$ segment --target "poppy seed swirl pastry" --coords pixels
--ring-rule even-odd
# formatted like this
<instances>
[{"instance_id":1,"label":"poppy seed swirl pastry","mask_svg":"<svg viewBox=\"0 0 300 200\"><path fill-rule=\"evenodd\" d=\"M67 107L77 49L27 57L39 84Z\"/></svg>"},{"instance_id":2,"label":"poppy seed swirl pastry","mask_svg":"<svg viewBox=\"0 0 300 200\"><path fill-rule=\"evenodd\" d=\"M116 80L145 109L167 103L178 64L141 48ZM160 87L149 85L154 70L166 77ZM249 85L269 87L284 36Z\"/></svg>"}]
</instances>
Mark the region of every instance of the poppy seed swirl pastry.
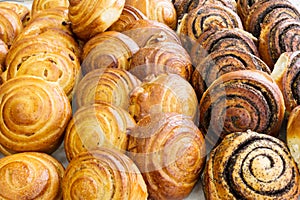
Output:
<instances>
[{"instance_id":1,"label":"poppy seed swirl pastry","mask_svg":"<svg viewBox=\"0 0 300 200\"><path fill-rule=\"evenodd\" d=\"M173 113L168 113L164 114L160 113L159 114L149 115L139 121L136 128L132 129L129 133L129 140L128 155L135 161L141 172L147 185L150 199L171 199L173 200L186 198L191 192L197 181L204 166L206 154L205 143L203 135L198 128L190 118L184 115Z\"/></svg>"},{"instance_id":2,"label":"poppy seed swirl pastry","mask_svg":"<svg viewBox=\"0 0 300 200\"><path fill-rule=\"evenodd\" d=\"M118 200L122 199L135 200L139 199L142 200L147 200L148 194L146 185L139 170L133 161L128 157L126 155L115 149L105 148L100 148L87 152L83 152L79 154L70 162L66 169L62 184L63 188L63 199L69 199L110 200Z\"/></svg>"},{"instance_id":3,"label":"poppy seed swirl pastry","mask_svg":"<svg viewBox=\"0 0 300 200\"><path fill-rule=\"evenodd\" d=\"M35 151L51 153L58 148L62 141L65 128L67 125L72 113L70 102L66 95L59 85L52 83L52 84L40 78L32 76L21 76L9 80L0 86L0 107L1 111L0 122L0 151L5 155L19 152L30 151Z\"/></svg>"},{"instance_id":4,"label":"poppy seed swirl pastry","mask_svg":"<svg viewBox=\"0 0 300 200\"><path fill-rule=\"evenodd\" d=\"M210 144L215 145L227 135L233 132L241 132L250 129L250 130L275 136L279 136L279 131L284 117L285 109L283 96L278 86L271 76L265 72L258 70L240 70L238 71L230 72L223 75L213 82L203 95L200 101L200 125L207 140Z\"/></svg>"},{"instance_id":5,"label":"poppy seed swirl pastry","mask_svg":"<svg viewBox=\"0 0 300 200\"><path fill-rule=\"evenodd\" d=\"M49 155L44 153L32 152L25 152L7 156L0 159L0 199L26 199L30 200L37 199L58 200L62 200L62 178L64 174L64 168L62 164L57 160L53 157Z\"/></svg>"},{"instance_id":6,"label":"poppy seed swirl pastry","mask_svg":"<svg viewBox=\"0 0 300 200\"><path fill-rule=\"evenodd\" d=\"M277 138L264 134L251 131L245 132L237 132L226 136L219 145L218 147L212 150L205 169L203 181L206 199L218 199L222 200L229 199L268 199L297 200L300 194L299 179L299 173L296 164L292 158L286 144Z\"/></svg>"}]
</instances>

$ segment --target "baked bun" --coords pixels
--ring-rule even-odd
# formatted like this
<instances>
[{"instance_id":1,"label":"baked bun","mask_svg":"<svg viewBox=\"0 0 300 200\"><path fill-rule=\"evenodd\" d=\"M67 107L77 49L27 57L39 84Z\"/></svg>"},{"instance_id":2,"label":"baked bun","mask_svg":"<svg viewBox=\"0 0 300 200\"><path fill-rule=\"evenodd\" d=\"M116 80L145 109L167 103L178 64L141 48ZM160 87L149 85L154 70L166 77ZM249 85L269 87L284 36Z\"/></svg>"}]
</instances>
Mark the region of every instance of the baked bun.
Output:
<instances>
[{"instance_id":1,"label":"baked bun","mask_svg":"<svg viewBox=\"0 0 300 200\"><path fill-rule=\"evenodd\" d=\"M128 146L129 155L135 162L141 171L142 174L147 185L150 199L175 199L184 199L190 194L198 179L201 171L204 166L206 153L204 137L192 120L188 116L172 113L168 113L166 114L162 114L148 115L138 122L137 127L130 132L129 147Z\"/></svg>"},{"instance_id":2,"label":"baked bun","mask_svg":"<svg viewBox=\"0 0 300 200\"><path fill-rule=\"evenodd\" d=\"M68 6L69 12L69 18L72 24L72 28L73 32L77 35L80 40L86 41L99 33L103 32L109 28L112 24L118 20L121 14L125 4L125 0L98 0L94 1L84 0L69 0L70 5Z\"/></svg>"},{"instance_id":3,"label":"baked bun","mask_svg":"<svg viewBox=\"0 0 300 200\"><path fill-rule=\"evenodd\" d=\"M78 84L76 88L75 97L75 106L79 107L96 103L102 102L106 102L122 108L128 111L129 105L129 100L131 91L136 87L140 85L141 81L134 76L130 72L123 69L113 68L108 68L104 69L97 69L90 72L83 77Z\"/></svg>"},{"instance_id":4,"label":"baked bun","mask_svg":"<svg viewBox=\"0 0 300 200\"><path fill-rule=\"evenodd\" d=\"M0 88L0 106L1 110L0 123L0 150L3 154L8 155L14 153L28 151L36 151L50 153L56 150L61 143L62 142L64 130L71 116L72 111L69 100L62 89L56 84L52 83L52 84L40 78L32 76L21 76L9 80L3 83Z\"/></svg>"},{"instance_id":5,"label":"baked bun","mask_svg":"<svg viewBox=\"0 0 300 200\"><path fill-rule=\"evenodd\" d=\"M51 156L44 153L32 152L25 152L4 157L0 159L0 195L1 199L26 199L30 200L37 199L58 200L62 200L62 178L64 174L64 168L62 164L57 160Z\"/></svg>"},{"instance_id":6,"label":"baked bun","mask_svg":"<svg viewBox=\"0 0 300 200\"><path fill-rule=\"evenodd\" d=\"M194 90L188 81L176 74L161 74L157 76L150 76L145 80L143 81L141 85L135 88L132 92L130 96L130 101L129 112L133 116L137 122L149 114L174 112L186 115L190 117L191 119L196 121L198 113L198 101Z\"/></svg>"},{"instance_id":7,"label":"baked bun","mask_svg":"<svg viewBox=\"0 0 300 200\"><path fill-rule=\"evenodd\" d=\"M136 124L133 118L129 114L128 112L121 108L105 103L96 104L84 106L76 110L65 131L64 147L67 159L70 161L79 153L84 151L88 151L92 149L97 147L104 146L111 148L115 148L121 150L127 150L128 140L127 131L132 128L134 128Z\"/></svg>"},{"instance_id":8,"label":"baked bun","mask_svg":"<svg viewBox=\"0 0 300 200\"><path fill-rule=\"evenodd\" d=\"M259 70L242 70L238 71L230 72L219 77L204 93L200 101L200 126L207 140L210 144L215 145L227 135L233 132L241 132L250 129L250 130L274 136L278 136L284 117L285 109L283 96L275 81L266 73Z\"/></svg>"},{"instance_id":9,"label":"baked bun","mask_svg":"<svg viewBox=\"0 0 300 200\"><path fill-rule=\"evenodd\" d=\"M1 1L0 3L0 7L3 8L7 8L12 10L16 12L16 13L19 17L22 22L24 22L26 19L30 14L30 9L29 11L28 7L23 4L11 1Z\"/></svg>"},{"instance_id":10,"label":"baked bun","mask_svg":"<svg viewBox=\"0 0 300 200\"><path fill-rule=\"evenodd\" d=\"M146 200L148 195L145 183L139 170L131 159L130 159L124 154L114 149L104 148L99 148L99 149L87 152L82 152L71 161L67 167L63 180L63 199L91 199L114 200L126 199L131 200L138 200L136 199Z\"/></svg>"},{"instance_id":11,"label":"baked bun","mask_svg":"<svg viewBox=\"0 0 300 200\"><path fill-rule=\"evenodd\" d=\"M251 131L239 132L228 135L224 138L218 147L211 151L204 173L204 191L207 199L268 199L297 200L300 194L299 181L299 174L297 166L291 156L285 143L275 137Z\"/></svg>"}]
</instances>

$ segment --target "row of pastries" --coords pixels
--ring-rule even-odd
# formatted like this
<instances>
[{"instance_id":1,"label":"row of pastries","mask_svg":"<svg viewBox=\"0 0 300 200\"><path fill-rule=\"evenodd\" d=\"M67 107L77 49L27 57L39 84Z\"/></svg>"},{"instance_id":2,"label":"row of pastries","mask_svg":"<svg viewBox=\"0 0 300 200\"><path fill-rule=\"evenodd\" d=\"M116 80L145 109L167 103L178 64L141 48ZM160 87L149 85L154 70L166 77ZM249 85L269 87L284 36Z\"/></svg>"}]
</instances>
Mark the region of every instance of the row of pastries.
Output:
<instances>
[{"instance_id":1,"label":"row of pastries","mask_svg":"<svg viewBox=\"0 0 300 200\"><path fill-rule=\"evenodd\" d=\"M1 68L0 101L0 152L4 155L0 160L0 199L64 199L68 200L75 199L187 199L195 188L200 186L207 199L298 199L300 192L299 124L300 108L299 72L300 66L300 11L287 0L172 0L63 0L33 0L31 9L14 2L0 2L0 64ZM63 147L64 162L52 155Z\"/></svg>"}]
</instances>

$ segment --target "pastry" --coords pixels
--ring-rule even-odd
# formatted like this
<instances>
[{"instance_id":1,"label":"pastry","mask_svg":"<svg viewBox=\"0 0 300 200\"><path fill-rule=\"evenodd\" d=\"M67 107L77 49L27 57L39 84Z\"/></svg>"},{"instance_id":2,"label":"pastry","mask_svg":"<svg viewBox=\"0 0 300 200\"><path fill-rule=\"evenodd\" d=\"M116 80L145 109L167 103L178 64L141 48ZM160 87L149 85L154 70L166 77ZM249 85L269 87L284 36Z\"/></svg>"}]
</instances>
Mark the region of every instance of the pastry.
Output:
<instances>
[{"instance_id":1,"label":"pastry","mask_svg":"<svg viewBox=\"0 0 300 200\"><path fill-rule=\"evenodd\" d=\"M261 0L236 0L237 8L237 12L238 14L242 20L244 22L249 14L251 9L252 5Z\"/></svg>"},{"instance_id":2,"label":"pastry","mask_svg":"<svg viewBox=\"0 0 300 200\"><path fill-rule=\"evenodd\" d=\"M82 65L82 71L84 75L91 71L95 69L104 68L118 68L128 70L130 69L130 65L133 54L138 51L139 47L131 38L124 34L116 31L107 31L97 34L96 36L92 37L89 41L84 44L83 49L82 60L83 58Z\"/></svg>"},{"instance_id":3,"label":"pastry","mask_svg":"<svg viewBox=\"0 0 300 200\"><path fill-rule=\"evenodd\" d=\"M68 8L69 12L69 18L72 24L72 29L79 39L86 41L92 37L107 30L112 24L118 20L121 14L125 4L125 0L96 0L92 1L86 0L69 0L69 4L70 4Z\"/></svg>"},{"instance_id":4,"label":"pastry","mask_svg":"<svg viewBox=\"0 0 300 200\"><path fill-rule=\"evenodd\" d=\"M300 194L299 181L299 174L297 166L292 157L285 143L274 137L265 134L249 131L245 132L236 132L226 136L219 145L219 146L212 150L204 171L203 185L206 199L230 199L234 200L243 199L266 199L271 200L275 199L288 200L297 200Z\"/></svg>"},{"instance_id":5,"label":"pastry","mask_svg":"<svg viewBox=\"0 0 300 200\"><path fill-rule=\"evenodd\" d=\"M75 111L73 116L69 123L65 133L64 146L67 158L70 162L79 152L88 151L94 148L102 146L106 146L109 148L115 148L121 150L127 150L128 140L127 131L132 128L134 128L136 124L134 120L127 111L121 108L107 103L101 102L96 104L88 105L80 107L79 109Z\"/></svg>"},{"instance_id":6,"label":"pastry","mask_svg":"<svg viewBox=\"0 0 300 200\"><path fill-rule=\"evenodd\" d=\"M129 112L135 119L137 121L150 114L159 113L164 112L162 113L174 112L186 115L190 117L193 120L197 121L198 109L198 101L195 92L190 83L177 74L161 74L157 76L150 76L145 79L140 86L136 87L132 92L130 96Z\"/></svg>"},{"instance_id":7,"label":"pastry","mask_svg":"<svg viewBox=\"0 0 300 200\"><path fill-rule=\"evenodd\" d=\"M71 116L72 111L69 100L62 89L56 84L48 82L40 78L32 76L21 76L19 77L13 78L3 83L0 88L0 107L1 111L0 122L0 151L5 155L7 155L19 152L32 151L51 153L56 150L61 143L62 142L64 130Z\"/></svg>"},{"instance_id":8,"label":"pastry","mask_svg":"<svg viewBox=\"0 0 300 200\"><path fill-rule=\"evenodd\" d=\"M69 1L67 0L33 0L32 2L31 11L31 15L33 16L40 11L41 11L54 8L61 7L68 8L69 4Z\"/></svg>"},{"instance_id":9,"label":"pastry","mask_svg":"<svg viewBox=\"0 0 300 200\"><path fill-rule=\"evenodd\" d=\"M85 199L94 200L98 199L105 200L118 200L122 199L135 200L139 199L142 200L147 200L148 193L147 188L138 168L136 166L133 161L124 154L114 149L104 148L101 148L87 152L83 152L79 154L70 162L66 169L62 184L63 188L63 199Z\"/></svg>"},{"instance_id":10,"label":"pastry","mask_svg":"<svg viewBox=\"0 0 300 200\"><path fill-rule=\"evenodd\" d=\"M276 82L281 90L284 98L286 110L287 112L291 112L296 106L300 105L299 75L300 69L300 51L295 51L293 52L288 52L282 53L275 65L271 75L272 77Z\"/></svg>"},{"instance_id":11,"label":"pastry","mask_svg":"<svg viewBox=\"0 0 300 200\"><path fill-rule=\"evenodd\" d=\"M140 48L132 57L130 68L130 72L141 80L152 74L157 75L161 73L172 73L177 74L188 81L190 80L193 71L192 62L190 57L187 51L179 44L172 42L163 42L159 43L156 43Z\"/></svg>"},{"instance_id":12,"label":"pastry","mask_svg":"<svg viewBox=\"0 0 300 200\"><path fill-rule=\"evenodd\" d=\"M204 137L192 120L187 116L174 113L169 113L163 114L160 113L152 115L148 115L138 122L137 127L133 129L129 133L130 137L128 151L129 149L129 156L135 161L141 172L147 185L149 194L149 198L154 200L159 199L171 199L173 200L186 198L191 192L197 181L204 166L206 154Z\"/></svg>"},{"instance_id":13,"label":"pastry","mask_svg":"<svg viewBox=\"0 0 300 200\"><path fill-rule=\"evenodd\" d=\"M123 32L125 29L125 27L135 21L142 19L147 19L147 18L140 10L135 7L128 5L125 4L125 5L120 16L118 20L111 25L108 30L113 31Z\"/></svg>"},{"instance_id":14,"label":"pastry","mask_svg":"<svg viewBox=\"0 0 300 200\"><path fill-rule=\"evenodd\" d=\"M0 159L0 199L11 199L30 200L37 199L58 200L62 200L62 180L64 173L64 168L62 164L57 160L53 157L44 153L32 152L25 152L7 156Z\"/></svg>"},{"instance_id":15,"label":"pastry","mask_svg":"<svg viewBox=\"0 0 300 200\"><path fill-rule=\"evenodd\" d=\"M2 72L5 71L6 67L5 66L5 62L6 56L8 52L8 48L6 44L0 39L0 60L1 70Z\"/></svg>"},{"instance_id":16,"label":"pastry","mask_svg":"<svg viewBox=\"0 0 300 200\"><path fill-rule=\"evenodd\" d=\"M285 110L283 95L276 83L268 73L257 70L241 70L239 71L229 72L219 77L204 93L200 101L200 127L202 131L206 136L206 140L213 146L217 145L225 136L233 132L245 131L249 129L258 132L274 136L278 136L284 116Z\"/></svg>"},{"instance_id":17,"label":"pastry","mask_svg":"<svg viewBox=\"0 0 300 200\"><path fill-rule=\"evenodd\" d=\"M165 24L171 28L171 29L175 30L177 25L177 17L175 8L173 4L170 0L126 0L126 5L129 5L134 7L141 11L148 19L160 22Z\"/></svg>"},{"instance_id":18,"label":"pastry","mask_svg":"<svg viewBox=\"0 0 300 200\"><path fill-rule=\"evenodd\" d=\"M19 17L22 22L24 22L29 15L30 15L30 11L24 4L18 3L11 1L1 1L0 4L0 8L7 8L12 10L16 12L16 13Z\"/></svg>"},{"instance_id":19,"label":"pastry","mask_svg":"<svg viewBox=\"0 0 300 200\"><path fill-rule=\"evenodd\" d=\"M180 21L184 15L185 14L196 8L199 4L199 0L176 0L172 0L172 2L176 11L177 19L180 23ZM201 1L203 0L200 0Z\"/></svg>"},{"instance_id":20,"label":"pastry","mask_svg":"<svg viewBox=\"0 0 300 200\"><path fill-rule=\"evenodd\" d=\"M106 102L122 108L128 111L129 103L129 97L132 90L136 87L140 85L141 81L129 72L123 69L113 68L107 68L105 69L97 69L90 72L83 77L77 85L75 95L75 99L77 107L81 107L82 106L100 102Z\"/></svg>"}]
</instances>

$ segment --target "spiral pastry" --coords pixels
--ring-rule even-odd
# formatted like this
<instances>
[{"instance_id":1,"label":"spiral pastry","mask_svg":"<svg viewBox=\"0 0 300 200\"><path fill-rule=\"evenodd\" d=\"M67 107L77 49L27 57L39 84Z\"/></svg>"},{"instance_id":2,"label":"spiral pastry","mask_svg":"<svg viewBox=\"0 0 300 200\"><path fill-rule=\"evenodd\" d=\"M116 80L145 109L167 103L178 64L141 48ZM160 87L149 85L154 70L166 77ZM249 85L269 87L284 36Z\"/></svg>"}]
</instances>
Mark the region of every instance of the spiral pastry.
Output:
<instances>
[{"instance_id":1,"label":"spiral pastry","mask_svg":"<svg viewBox=\"0 0 300 200\"><path fill-rule=\"evenodd\" d=\"M300 51L296 51L294 52L286 52L282 54L281 55L276 63L271 75L274 80L275 80L282 92L284 98L286 110L287 112L291 112L297 105L300 105L300 89L299 84L300 76L299 78L300 66L299 62L300 60Z\"/></svg>"},{"instance_id":2,"label":"spiral pastry","mask_svg":"<svg viewBox=\"0 0 300 200\"><path fill-rule=\"evenodd\" d=\"M33 16L40 11L41 11L54 8L61 7L68 8L69 6L69 1L67 0L33 0L32 2L31 11L31 15Z\"/></svg>"},{"instance_id":3,"label":"spiral pastry","mask_svg":"<svg viewBox=\"0 0 300 200\"><path fill-rule=\"evenodd\" d=\"M111 25L108 29L108 30L113 31L123 32L125 29L125 27L135 21L142 19L147 19L147 18L141 11L136 8L132 6L128 5L125 4L125 5L120 16L118 20Z\"/></svg>"},{"instance_id":4,"label":"spiral pastry","mask_svg":"<svg viewBox=\"0 0 300 200\"><path fill-rule=\"evenodd\" d=\"M146 19L142 19L134 21L127 25L122 33L128 36L134 40L138 45L139 47L143 47L150 44L165 42L173 42L181 45L181 43L180 39L176 33L176 32L166 25L160 22L152 20Z\"/></svg>"},{"instance_id":5,"label":"spiral pastry","mask_svg":"<svg viewBox=\"0 0 300 200\"><path fill-rule=\"evenodd\" d=\"M252 6L250 10L250 12L247 16L246 20L244 22L244 26L247 31L251 33L256 37L260 37L261 29L267 24L275 20L284 19L284 18L295 19L299 20L300 18L300 14L296 7L291 3L289 1L283 0L261 0L263 1L258 1L254 4Z\"/></svg>"},{"instance_id":6,"label":"spiral pastry","mask_svg":"<svg viewBox=\"0 0 300 200\"><path fill-rule=\"evenodd\" d=\"M296 165L290 154L286 144L277 138L265 134L250 131L246 132L237 132L226 136L219 146L212 150L204 172L204 190L207 199L268 199L297 200L300 194L299 189L299 173Z\"/></svg>"},{"instance_id":7,"label":"spiral pastry","mask_svg":"<svg viewBox=\"0 0 300 200\"><path fill-rule=\"evenodd\" d=\"M200 125L201 129L206 135L207 140L210 144L215 145L227 135L232 132L245 131L249 129L254 131L276 136L278 136L279 132L284 116L285 109L283 96L279 88L271 76L264 72L257 70L241 70L239 71L230 72L221 76L206 90L201 99L200 104Z\"/></svg>"},{"instance_id":8,"label":"spiral pastry","mask_svg":"<svg viewBox=\"0 0 300 200\"><path fill-rule=\"evenodd\" d=\"M164 112L162 113L174 112L187 115L192 119L196 120L198 112L198 102L197 97L194 90L188 81L176 74L161 74L155 77L149 77L139 86L135 88L132 92L130 96L130 102L129 111L132 116L138 121L144 117L150 114Z\"/></svg>"},{"instance_id":9,"label":"spiral pastry","mask_svg":"<svg viewBox=\"0 0 300 200\"><path fill-rule=\"evenodd\" d=\"M267 65L258 57L248 52L241 50L235 49L231 49L227 49L219 50L211 53L200 62L197 67L193 72L192 85L195 87L199 87L198 84L202 85L203 84L208 87L218 78L224 74L234 71L245 70L260 70L270 74L271 72ZM202 80L204 83L198 82ZM201 79L198 78L201 76ZM198 92L201 94L201 91Z\"/></svg>"},{"instance_id":10,"label":"spiral pastry","mask_svg":"<svg viewBox=\"0 0 300 200\"><path fill-rule=\"evenodd\" d=\"M137 52L139 48L135 41L126 35L115 31L105 31L107 32L100 33L92 38L87 42L85 44L83 48L82 60L82 71L84 75L91 71L95 69L112 68L118 68L128 70L130 69L130 65L133 54Z\"/></svg>"},{"instance_id":11,"label":"spiral pastry","mask_svg":"<svg viewBox=\"0 0 300 200\"><path fill-rule=\"evenodd\" d=\"M0 199L28 199L32 200L35 199L62 200L62 179L64 172L64 168L60 162L54 158L49 155L43 153L31 152L25 152L4 157L0 159L0 173L1 177L0 182Z\"/></svg>"},{"instance_id":12,"label":"spiral pastry","mask_svg":"<svg viewBox=\"0 0 300 200\"><path fill-rule=\"evenodd\" d=\"M141 171L148 188L149 195L151 199L183 199L189 195L199 177L201 171L204 166L206 153L204 137L198 128L190 118L184 115L172 113L160 114L147 116L138 122L138 126L130 132L129 147L128 146L129 155L135 162Z\"/></svg>"},{"instance_id":13,"label":"spiral pastry","mask_svg":"<svg viewBox=\"0 0 300 200\"><path fill-rule=\"evenodd\" d=\"M300 39L299 41L300 33L300 20L290 19L283 19L264 27L261 32L260 37L258 49L260 53L261 57L268 65L273 70L274 65L281 54L285 52L291 52L300 50Z\"/></svg>"},{"instance_id":14,"label":"spiral pastry","mask_svg":"<svg viewBox=\"0 0 300 200\"><path fill-rule=\"evenodd\" d=\"M22 22L19 17L17 13L11 9L2 7L0 7L0 31L1 29L0 39L5 42L8 47L10 47L17 36L22 30L23 28Z\"/></svg>"},{"instance_id":15,"label":"spiral pastry","mask_svg":"<svg viewBox=\"0 0 300 200\"><path fill-rule=\"evenodd\" d=\"M128 112L121 108L112 105L107 103L102 102L100 103L83 106L77 110L75 112L67 127L65 134L64 147L66 154L67 159L70 161L78 154L84 151L88 151L94 148L102 146L106 146L110 148L115 148L121 150L127 150L128 140L127 131L132 128L134 128L136 124L133 118L129 114Z\"/></svg>"},{"instance_id":16,"label":"spiral pastry","mask_svg":"<svg viewBox=\"0 0 300 200\"><path fill-rule=\"evenodd\" d=\"M117 21L121 14L125 4L125 0L96 0L92 1L86 0L69 0L70 5L68 6L69 12L69 18L72 24L72 28L73 32L77 35L80 40L87 41L92 37L107 30L113 23Z\"/></svg>"},{"instance_id":17,"label":"spiral pastry","mask_svg":"<svg viewBox=\"0 0 300 200\"><path fill-rule=\"evenodd\" d=\"M64 130L71 116L71 108L69 100L61 88L55 84L51 84L40 78L32 76L20 76L4 82L0 89L0 108L1 112L0 123L0 149L3 154L7 155L12 153L28 151L37 151L49 153L53 152L60 144L62 140Z\"/></svg>"},{"instance_id":18,"label":"spiral pastry","mask_svg":"<svg viewBox=\"0 0 300 200\"><path fill-rule=\"evenodd\" d=\"M172 0L172 2L176 11L177 19L179 21L183 18L184 14L185 14L196 8L199 4L199 0Z\"/></svg>"},{"instance_id":19,"label":"spiral pastry","mask_svg":"<svg viewBox=\"0 0 300 200\"><path fill-rule=\"evenodd\" d=\"M251 10L251 7L256 3L260 1L261 0L238 0L236 1L237 7L237 12L238 14L241 18L243 22L245 22L247 17L249 14Z\"/></svg>"},{"instance_id":20,"label":"spiral pastry","mask_svg":"<svg viewBox=\"0 0 300 200\"><path fill-rule=\"evenodd\" d=\"M193 46L190 53L192 60L194 65L197 66L201 60L209 54L215 51L227 49L234 49L246 51L258 57L260 56L256 45L257 39L250 33L238 28L231 29L223 28L225 29L207 31L200 35L196 42Z\"/></svg>"},{"instance_id":21,"label":"spiral pastry","mask_svg":"<svg viewBox=\"0 0 300 200\"><path fill-rule=\"evenodd\" d=\"M200 36L204 32L212 29L233 28L238 28L243 29L242 21L239 17L236 12L225 6L218 5L214 5L208 4L210 5L199 6L195 9L184 15L184 16L178 28L178 33L185 48L189 51L191 50L192 46Z\"/></svg>"},{"instance_id":22,"label":"spiral pastry","mask_svg":"<svg viewBox=\"0 0 300 200\"><path fill-rule=\"evenodd\" d=\"M18 3L11 1L4 1L0 2L0 8L7 8L12 10L16 12L16 13L19 17L22 22L30 15L30 10L23 4Z\"/></svg>"},{"instance_id":23,"label":"spiral pastry","mask_svg":"<svg viewBox=\"0 0 300 200\"><path fill-rule=\"evenodd\" d=\"M5 69L5 62L6 56L8 52L8 48L6 44L0 39L0 64L1 68L0 71L3 71L1 72L5 71L6 67Z\"/></svg>"},{"instance_id":24,"label":"spiral pastry","mask_svg":"<svg viewBox=\"0 0 300 200\"><path fill-rule=\"evenodd\" d=\"M134 200L139 199L146 200L148 196L147 187L139 170L132 160L122 153L116 150L107 148L99 148L99 149L81 153L71 161L66 169L62 184L63 184L63 199L92 199L115 200L123 199Z\"/></svg>"},{"instance_id":25,"label":"spiral pastry","mask_svg":"<svg viewBox=\"0 0 300 200\"><path fill-rule=\"evenodd\" d=\"M126 0L126 5L129 5L134 7L141 11L148 19L160 22L167 25L169 27L174 30L176 29L177 25L177 17L175 8L173 4L170 0L146 0L142 1L136 0Z\"/></svg>"},{"instance_id":26,"label":"spiral pastry","mask_svg":"<svg viewBox=\"0 0 300 200\"><path fill-rule=\"evenodd\" d=\"M110 103L114 105L122 108L128 111L129 103L129 99L131 91L136 87L140 85L141 81L129 72L123 69L113 68L108 68L106 69L97 69L90 72L83 77L80 81L76 89L75 97L76 101L76 105L79 107L95 103L104 102Z\"/></svg>"}]
</instances>

